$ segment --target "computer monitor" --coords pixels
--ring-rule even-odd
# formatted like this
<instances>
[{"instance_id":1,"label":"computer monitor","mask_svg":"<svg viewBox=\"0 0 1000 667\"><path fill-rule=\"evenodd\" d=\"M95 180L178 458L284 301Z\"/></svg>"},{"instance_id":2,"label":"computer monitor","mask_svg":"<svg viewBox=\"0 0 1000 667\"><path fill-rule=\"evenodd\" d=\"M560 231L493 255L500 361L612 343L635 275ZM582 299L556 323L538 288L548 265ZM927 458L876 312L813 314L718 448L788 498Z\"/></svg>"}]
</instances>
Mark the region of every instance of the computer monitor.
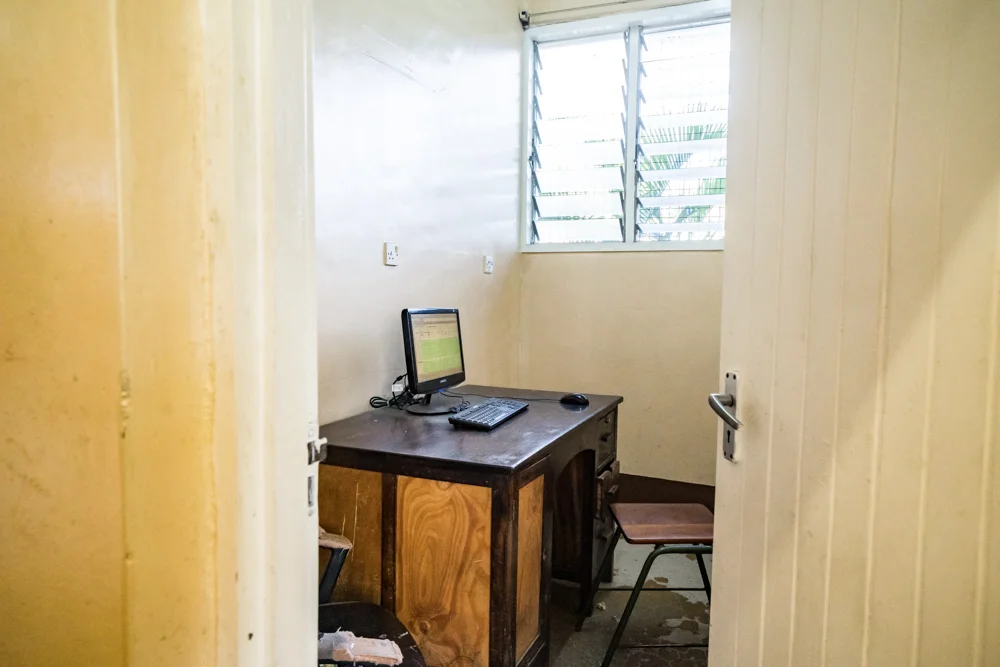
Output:
<instances>
[{"instance_id":1,"label":"computer monitor","mask_svg":"<svg viewBox=\"0 0 1000 667\"><path fill-rule=\"evenodd\" d=\"M435 393L462 383L466 378L458 309L440 309L404 309L401 314L407 374L407 385L412 394L421 394L425 396L423 403L412 407L412 412L428 414L438 414L450 412L455 406L445 406L435 407L430 405L430 397Z\"/></svg>"}]
</instances>

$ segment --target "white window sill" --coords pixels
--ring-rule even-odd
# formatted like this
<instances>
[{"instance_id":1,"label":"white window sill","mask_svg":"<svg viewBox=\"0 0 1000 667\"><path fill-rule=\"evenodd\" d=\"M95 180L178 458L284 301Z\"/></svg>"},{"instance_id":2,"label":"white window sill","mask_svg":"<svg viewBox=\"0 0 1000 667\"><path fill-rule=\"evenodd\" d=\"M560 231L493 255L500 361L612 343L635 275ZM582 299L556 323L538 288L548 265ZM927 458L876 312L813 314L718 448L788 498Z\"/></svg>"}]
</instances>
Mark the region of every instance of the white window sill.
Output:
<instances>
[{"instance_id":1,"label":"white window sill","mask_svg":"<svg viewBox=\"0 0 1000 667\"><path fill-rule=\"evenodd\" d=\"M724 239L701 241L672 241L638 242L626 243L622 242L568 243L546 243L522 244L521 253L564 253L625 252L672 251L722 251L724 247Z\"/></svg>"}]
</instances>

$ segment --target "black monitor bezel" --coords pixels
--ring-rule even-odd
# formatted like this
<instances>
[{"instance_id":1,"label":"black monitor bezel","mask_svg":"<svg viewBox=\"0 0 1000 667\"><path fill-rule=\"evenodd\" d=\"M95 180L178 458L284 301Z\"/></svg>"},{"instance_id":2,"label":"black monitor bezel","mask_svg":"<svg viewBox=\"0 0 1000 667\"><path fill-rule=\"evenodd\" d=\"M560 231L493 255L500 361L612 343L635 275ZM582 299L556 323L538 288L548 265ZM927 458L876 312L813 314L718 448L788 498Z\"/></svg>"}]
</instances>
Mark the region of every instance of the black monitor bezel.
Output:
<instances>
[{"instance_id":1,"label":"black monitor bezel","mask_svg":"<svg viewBox=\"0 0 1000 667\"><path fill-rule=\"evenodd\" d=\"M429 394L461 384L466 379L461 324L458 308L415 308L402 310L401 315L407 376L407 386L412 394ZM417 382L417 377L415 355L412 332L412 315L425 315L428 314L454 314L457 321L462 372L420 383Z\"/></svg>"}]
</instances>

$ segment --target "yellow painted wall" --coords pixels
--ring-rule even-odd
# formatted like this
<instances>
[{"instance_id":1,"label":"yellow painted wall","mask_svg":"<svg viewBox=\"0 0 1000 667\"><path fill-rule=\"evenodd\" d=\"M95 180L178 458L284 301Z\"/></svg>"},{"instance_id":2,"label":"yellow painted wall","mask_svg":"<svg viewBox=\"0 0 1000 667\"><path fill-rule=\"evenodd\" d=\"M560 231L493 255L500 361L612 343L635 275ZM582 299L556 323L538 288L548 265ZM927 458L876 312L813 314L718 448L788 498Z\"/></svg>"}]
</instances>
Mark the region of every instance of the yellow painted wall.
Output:
<instances>
[{"instance_id":1,"label":"yellow painted wall","mask_svg":"<svg viewBox=\"0 0 1000 667\"><path fill-rule=\"evenodd\" d=\"M121 425L122 483L124 506L126 611L128 658L134 664L212 664L216 657L216 570L213 411L215 394L210 213L206 196L205 107L206 103L200 2L152 2L133 0L118 2L117 22L119 129L121 157L122 321L125 346L122 351L125 415Z\"/></svg>"},{"instance_id":2,"label":"yellow painted wall","mask_svg":"<svg viewBox=\"0 0 1000 667\"><path fill-rule=\"evenodd\" d=\"M320 421L326 422L365 410L370 395L386 394L393 378L405 372L399 314L403 307L457 306L461 311L468 381L508 385L516 383L520 269L517 245L521 32L516 1L476 0L459 3L441 1L414 3L392 0L365 3L318 0L315 5L314 105L319 353ZM400 244L400 266L382 266L382 245L386 240ZM483 254L494 256L496 268L492 275L483 274Z\"/></svg>"},{"instance_id":3,"label":"yellow painted wall","mask_svg":"<svg viewBox=\"0 0 1000 667\"><path fill-rule=\"evenodd\" d=\"M735 0L733 8L733 52L722 368L741 370L740 463L719 462L710 665L721 667L767 666L884 667L899 665L992 667L1000 664L1000 120L1000 4L989 0Z\"/></svg>"},{"instance_id":4,"label":"yellow painted wall","mask_svg":"<svg viewBox=\"0 0 1000 667\"><path fill-rule=\"evenodd\" d=\"M0 407L0 607L0 665L215 665L217 627L214 457L227 429L215 430L213 411L220 383L216 377L211 264L213 232L205 189L205 84L200 3L79 0L51 3L15 0L0 7L0 157Z\"/></svg>"},{"instance_id":5,"label":"yellow painted wall","mask_svg":"<svg viewBox=\"0 0 1000 667\"><path fill-rule=\"evenodd\" d=\"M721 310L722 252L671 252L530 254L523 255L520 369L520 382L527 387L581 392L621 394L626 398L620 412L618 453L625 473L714 485L716 420L706 406L706 394L716 391Z\"/></svg>"},{"instance_id":6,"label":"yellow painted wall","mask_svg":"<svg viewBox=\"0 0 1000 667\"><path fill-rule=\"evenodd\" d=\"M0 626L0 664L23 666L75 661L97 665L123 665L124 629L121 451L119 443L119 379L122 345L119 288L116 154L109 2L36 3L26 0L5 3L0 11L0 204L0 429L0 596L4 622Z\"/></svg>"}]
</instances>

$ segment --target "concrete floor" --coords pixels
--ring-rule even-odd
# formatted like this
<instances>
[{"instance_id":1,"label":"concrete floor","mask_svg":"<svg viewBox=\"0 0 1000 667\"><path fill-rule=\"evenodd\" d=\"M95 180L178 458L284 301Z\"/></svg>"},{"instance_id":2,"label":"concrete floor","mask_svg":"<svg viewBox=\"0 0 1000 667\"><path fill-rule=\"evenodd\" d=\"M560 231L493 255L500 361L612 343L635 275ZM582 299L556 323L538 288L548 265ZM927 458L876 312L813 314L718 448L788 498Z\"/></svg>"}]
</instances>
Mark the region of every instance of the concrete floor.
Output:
<instances>
[{"instance_id":1,"label":"concrete floor","mask_svg":"<svg viewBox=\"0 0 1000 667\"><path fill-rule=\"evenodd\" d=\"M580 632L574 631L578 590L575 586L553 581L551 619L551 641L550 664L554 667L596 667L600 665L630 592L611 589L632 587L651 548L631 545L623 542L616 548L614 578L610 584L603 584L595 603L604 603L605 609L597 607ZM622 640L622 644L641 643L702 643L707 641L709 614L706 596L701 592L677 592L658 590L667 587L701 587L701 579L694 557L665 555L654 563ZM698 648L688 649L618 649L611 667L704 667L707 663L707 650ZM711 573L711 556L706 560Z\"/></svg>"}]
</instances>

